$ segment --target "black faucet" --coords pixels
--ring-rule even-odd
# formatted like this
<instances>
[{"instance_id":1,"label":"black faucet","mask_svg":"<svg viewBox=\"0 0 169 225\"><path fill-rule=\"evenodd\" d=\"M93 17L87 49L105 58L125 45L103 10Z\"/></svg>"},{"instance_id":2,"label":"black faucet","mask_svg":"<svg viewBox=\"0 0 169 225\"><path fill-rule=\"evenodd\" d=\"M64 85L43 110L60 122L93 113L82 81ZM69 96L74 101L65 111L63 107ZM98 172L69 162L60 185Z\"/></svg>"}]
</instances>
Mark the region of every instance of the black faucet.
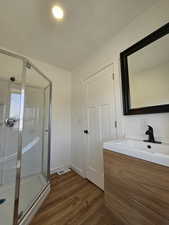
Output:
<instances>
[{"instance_id":1,"label":"black faucet","mask_svg":"<svg viewBox=\"0 0 169 225\"><path fill-rule=\"evenodd\" d=\"M161 144L161 142L155 141L154 134L153 126L152 128L149 124L148 126L148 130L144 133L147 135L148 135L148 140L144 140L145 142L149 142L154 143Z\"/></svg>"}]
</instances>

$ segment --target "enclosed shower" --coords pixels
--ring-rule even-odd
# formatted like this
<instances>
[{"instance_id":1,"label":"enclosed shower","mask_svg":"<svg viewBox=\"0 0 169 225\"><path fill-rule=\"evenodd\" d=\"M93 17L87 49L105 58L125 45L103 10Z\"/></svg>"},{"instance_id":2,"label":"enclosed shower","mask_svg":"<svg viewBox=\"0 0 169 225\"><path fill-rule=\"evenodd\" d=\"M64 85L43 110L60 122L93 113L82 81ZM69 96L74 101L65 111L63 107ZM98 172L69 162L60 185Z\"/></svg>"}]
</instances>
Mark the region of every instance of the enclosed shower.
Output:
<instances>
[{"instance_id":1,"label":"enclosed shower","mask_svg":"<svg viewBox=\"0 0 169 225\"><path fill-rule=\"evenodd\" d=\"M4 50L0 50L0 225L8 225L29 224L30 220L49 192L50 188L49 180L50 162L50 113L51 91L51 82L41 71L26 58Z\"/></svg>"}]
</instances>

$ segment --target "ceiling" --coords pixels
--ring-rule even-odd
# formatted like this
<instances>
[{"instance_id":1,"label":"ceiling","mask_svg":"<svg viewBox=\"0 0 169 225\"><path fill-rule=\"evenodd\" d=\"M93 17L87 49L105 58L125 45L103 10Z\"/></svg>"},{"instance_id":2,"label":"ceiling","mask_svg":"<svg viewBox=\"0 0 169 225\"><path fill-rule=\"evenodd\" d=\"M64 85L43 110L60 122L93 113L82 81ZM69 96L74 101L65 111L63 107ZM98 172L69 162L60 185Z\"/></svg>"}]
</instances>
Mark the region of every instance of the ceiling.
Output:
<instances>
[{"instance_id":1,"label":"ceiling","mask_svg":"<svg viewBox=\"0 0 169 225\"><path fill-rule=\"evenodd\" d=\"M158 0L60 0L56 1L50 0L20 0L15 1L7 0L3 1L1 0L0 7L0 45L4 47L36 59L71 70L78 66L82 63L99 48L100 48L116 34L136 17L149 7L150 7ZM64 21L58 22L51 16L51 6L58 3L65 9L66 15Z\"/></svg>"}]
</instances>

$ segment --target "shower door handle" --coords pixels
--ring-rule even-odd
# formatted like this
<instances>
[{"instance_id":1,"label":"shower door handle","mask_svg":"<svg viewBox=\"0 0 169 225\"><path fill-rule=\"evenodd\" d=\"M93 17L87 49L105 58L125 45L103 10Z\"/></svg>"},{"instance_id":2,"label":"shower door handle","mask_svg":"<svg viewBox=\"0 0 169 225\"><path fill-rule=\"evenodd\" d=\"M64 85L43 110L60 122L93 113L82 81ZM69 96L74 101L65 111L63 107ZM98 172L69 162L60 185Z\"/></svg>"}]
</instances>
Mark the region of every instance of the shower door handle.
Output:
<instances>
[{"instance_id":1,"label":"shower door handle","mask_svg":"<svg viewBox=\"0 0 169 225\"><path fill-rule=\"evenodd\" d=\"M13 127L17 121L17 119L13 118L7 118L5 121L5 125L8 127Z\"/></svg>"}]
</instances>

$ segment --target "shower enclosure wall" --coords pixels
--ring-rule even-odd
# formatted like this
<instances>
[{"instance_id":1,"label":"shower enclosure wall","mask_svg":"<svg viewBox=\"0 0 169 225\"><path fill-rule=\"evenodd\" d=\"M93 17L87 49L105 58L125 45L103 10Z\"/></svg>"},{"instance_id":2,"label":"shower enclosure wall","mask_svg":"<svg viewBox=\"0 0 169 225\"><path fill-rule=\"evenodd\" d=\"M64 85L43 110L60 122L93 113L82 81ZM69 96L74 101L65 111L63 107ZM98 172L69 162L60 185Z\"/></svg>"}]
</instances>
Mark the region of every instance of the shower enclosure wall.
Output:
<instances>
[{"instance_id":1,"label":"shower enclosure wall","mask_svg":"<svg viewBox=\"0 0 169 225\"><path fill-rule=\"evenodd\" d=\"M28 224L31 218L38 208L50 190L49 178L50 168L50 113L51 91L51 83L46 76L39 71L32 63L25 58L3 50L0 50L0 225L9 225Z\"/></svg>"}]
</instances>

